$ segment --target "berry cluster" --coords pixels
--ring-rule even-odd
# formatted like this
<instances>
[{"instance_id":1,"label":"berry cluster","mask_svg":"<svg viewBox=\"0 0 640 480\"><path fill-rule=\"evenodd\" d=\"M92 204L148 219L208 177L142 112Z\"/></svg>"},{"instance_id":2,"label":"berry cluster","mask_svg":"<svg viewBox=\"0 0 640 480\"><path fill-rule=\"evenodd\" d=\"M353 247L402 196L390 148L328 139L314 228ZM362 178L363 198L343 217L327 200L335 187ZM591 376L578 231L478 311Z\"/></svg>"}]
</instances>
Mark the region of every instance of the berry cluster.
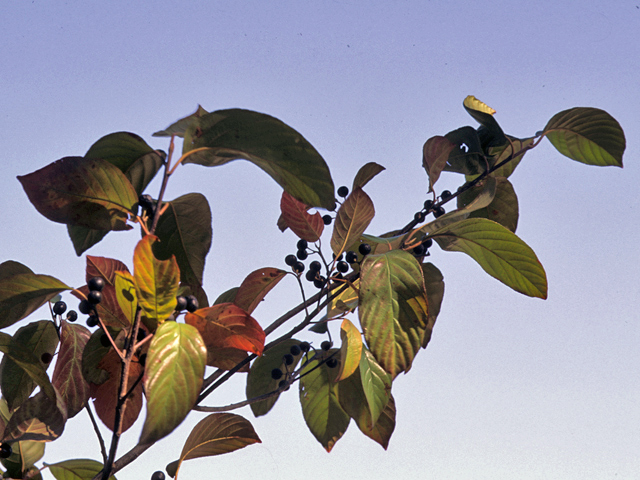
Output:
<instances>
[{"instance_id":1,"label":"berry cluster","mask_svg":"<svg viewBox=\"0 0 640 480\"><path fill-rule=\"evenodd\" d=\"M186 309L189 313L193 313L199 308L199 304L197 299L194 295L190 295L186 296L181 295L176 297L177 304L175 309L177 313Z\"/></svg>"},{"instance_id":2,"label":"berry cluster","mask_svg":"<svg viewBox=\"0 0 640 480\"><path fill-rule=\"evenodd\" d=\"M88 327L95 327L98 323L98 318L95 312L95 308L102 300L102 291L105 285L104 278L95 276L91 278L87 283L89 291L87 298L81 301L78 307L79 312L86 315L90 315L86 323Z\"/></svg>"},{"instance_id":3,"label":"berry cluster","mask_svg":"<svg viewBox=\"0 0 640 480\"><path fill-rule=\"evenodd\" d=\"M66 303L63 301L57 301L52 308L53 313L57 316L60 316L66 311L67 307ZM67 311L66 320L70 322L74 322L77 320L78 316L77 312L74 310Z\"/></svg>"},{"instance_id":4,"label":"berry cluster","mask_svg":"<svg viewBox=\"0 0 640 480\"><path fill-rule=\"evenodd\" d=\"M288 367L292 365L295 361L295 356L299 355L302 352L308 352L312 346L307 342L301 342L300 344L291 346L290 348L290 352L282 356L282 362L286 368L284 373L281 368L274 368L271 372L271 378L274 380L280 380L277 388L287 390L289 387L291 373Z\"/></svg>"}]
</instances>

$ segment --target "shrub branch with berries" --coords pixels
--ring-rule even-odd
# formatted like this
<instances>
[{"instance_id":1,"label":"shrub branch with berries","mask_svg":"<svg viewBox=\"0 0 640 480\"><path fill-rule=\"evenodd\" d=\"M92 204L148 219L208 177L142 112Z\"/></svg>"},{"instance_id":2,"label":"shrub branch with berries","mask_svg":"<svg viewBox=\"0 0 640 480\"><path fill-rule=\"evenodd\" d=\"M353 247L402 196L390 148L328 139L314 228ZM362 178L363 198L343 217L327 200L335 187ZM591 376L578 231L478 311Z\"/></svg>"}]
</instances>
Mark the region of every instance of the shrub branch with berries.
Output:
<instances>
[{"instance_id":1,"label":"shrub branch with berries","mask_svg":"<svg viewBox=\"0 0 640 480\"><path fill-rule=\"evenodd\" d=\"M140 136L125 132L112 133L96 141L82 157L65 157L18 179L34 207L49 220L65 224L76 254L80 256L110 233L140 227L143 237L134 249L131 266L118 259L86 255L86 284L75 289L49 275L37 274L16 260L0 263L0 328L22 322L43 305L50 305L51 319L23 324L13 336L1 332L0 458L3 478L36 478L46 444L61 437L67 421L86 409L101 447L101 460L63 460L46 466L56 478L108 479L173 430L192 412L206 412L164 471L175 478L184 460L230 452L261 441L248 419L230 411L249 405L254 416L265 415L292 386L298 388L303 417L313 436L329 452L353 421L361 432L386 449L395 426L396 409L392 391L394 378L409 371L417 354L429 343L444 295L443 274L427 260L433 247L466 253L491 276L521 294L544 299L547 295L546 273L532 249L515 234L519 204L509 177L525 155L546 137L560 153L583 164L621 167L626 138L618 122L605 112L594 108L575 108L558 113L534 136L521 139L504 134L489 106L469 95L463 106L480 125L476 128L466 126L427 140L422 153L427 197L413 217L383 233L366 232L376 210L364 187L385 168L373 162L362 166L350 186L336 189L325 161L300 133L271 116L241 109L208 112L201 108L153 136L170 138L168 154L152 149ZM203 286L205 260L212 243L211 212L205 196L191 192L169 201L163 197L174 170L187 163L213 168L236 159L246 159L267 172L283 189L277 227L298 237L295 250L284 258L285 266L256 269L237 287L217 295ZM293 278L301 291L300 303L268 325L253 317L257 305L286 278ZM235 375L246 375L246 398L225 406L206 405L207 397ZM146 413L137 445L124 455L118 452L119 441L139 417L145 403ZM459 189L437 193L435 185L443 171L462 175ZM156 199L144 191L157 174L163 179ZM77 298L77 309L68 309L60 294L67 291ZM102 437L97 418L112 432L110 440ZM174 154L175 137L183 138L182 155ZM278 336L273 331L288 324L288 332ZM165 479L165 472L157 470L152 479Z\"/></svg>"}]
</instances>

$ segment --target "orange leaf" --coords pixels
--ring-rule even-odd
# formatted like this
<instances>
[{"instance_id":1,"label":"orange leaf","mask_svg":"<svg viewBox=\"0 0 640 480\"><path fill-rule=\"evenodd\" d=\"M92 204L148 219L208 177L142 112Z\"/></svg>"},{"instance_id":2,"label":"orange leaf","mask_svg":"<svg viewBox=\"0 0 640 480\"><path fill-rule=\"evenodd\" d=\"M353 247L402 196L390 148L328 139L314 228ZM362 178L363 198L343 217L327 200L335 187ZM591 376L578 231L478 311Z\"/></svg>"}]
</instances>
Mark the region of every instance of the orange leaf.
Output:
<instances>
[{"instance_id":1,"label":"orange leaf","mask_svg":"<svg viewBox=\"0 0 640 480\"><path fill-rule=\"evenodd\" d=\"M254 318L241 308L231 303L224 303L201 309L193 313L187 313L184 321L198 329L208 349L219 348L233 348L261 355L264 348L265 334L262 328Z\"/></svg>"},{"instance_id":2,"label":"orange leaf","mask_svg":"<svg viewBox=\"0 0 640 480\"><path fill-rule=\"evenodd\" d=\"M108 380L99 385L92 384L92 396L94 399L94 405L97 415L106 426L113 431L114 430L115 414L121 375L121 360L114 350L110 350L98 365L99 368L106 370L109 374ZM143 402L142 395L142 382L139 382L125 403L122 431L128 430L134 423L138 417L142 407ZM142 374L143 368L138 362L136 356L130 365L128 383L130 389Z\"/></svg>"},{"instance_id":3,"label":"orange leaf","mask_svg":"<svg viewBox=\"0 0 640 480\"><path fill-rule=\"evenodd\" d=\"M324 223L321 215L317 211L313 216L306 211L311 208L299 201L284 191L281 200L281 210L284 221L289 228L299 237L309 242L314 242L319 239L324 229Z\"/></svg>"},{"instance_id":4,"label":"orange leaf","mask_svg":"<svg viewBox=\"0 0 640 480\"><path fill-rule=\"evenodd\" d=\"M248 313L251 314L266 295L287 273L279 268L260 268L248 275L242 283L237 292L233 303L243 309Z\"/></svg>"},{"instance_id":5,"label":"orange leaf","mask_svg":"<svg viewBox=\"0 0 640 480\"><path fill-rule=\"evenodd\" d=\"M207 365L225 370L230 370L243 360L248 357L247 352L239 350L235 348L217 348L209 347L207 350ZM249 371L250 364L247 364L237 371L245 373Z\"/></svg>"}]
</instances>

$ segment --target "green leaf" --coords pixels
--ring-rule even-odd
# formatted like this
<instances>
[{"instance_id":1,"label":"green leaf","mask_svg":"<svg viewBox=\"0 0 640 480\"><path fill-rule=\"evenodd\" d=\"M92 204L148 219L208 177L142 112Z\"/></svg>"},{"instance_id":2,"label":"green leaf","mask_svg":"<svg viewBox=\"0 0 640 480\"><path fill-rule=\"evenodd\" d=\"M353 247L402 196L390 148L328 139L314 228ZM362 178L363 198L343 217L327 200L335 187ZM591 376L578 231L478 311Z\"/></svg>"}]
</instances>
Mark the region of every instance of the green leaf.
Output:
<instances>
[{"instance_id":1,"label":"green leaf","mask_svg":"<svg viewBox=\"0 0 640 480\"><path fill-rule=\"evenodd\" d=\"M79 256L94 245L100 242L109 232L108 230L95 230L83 226L73 225L67 225L68 234L73 244L77 256Z\"/></svg>"},{"instance_id":2,"label":"green leaf","mask_svg":"<svg viewBox=\"0 0 640 480\"><path fill-rule=\"evenodd\" d=\"M374 162L369 162L360 168L355 177L352 186L352 191L358 187L363 188L367 183L381 172L386 168Z\"/></svg>"},{"instance_id":3,"label":"green leaf","mask_svg":"<svg viewBox=\"0 0 640 480\"><path fill-rule=\"evenodd\" d=\"M198 331L190 325L173 322L164 322L159 326L149 346L144 377L144 386L147 399L147 412L140 439L141 444L153 443L171 433L183 420L195 404L201 389L207 356L207 349Z\"/></svg>"},{"instance_id":4,"label":"green leaf","mask_svg":"<svg viewBox=\"0 0 640 480\"><path fill-rule=\"evenodd\" d=\"M361 266L360 296L359 317L366 342L379 364L394 378L402 371L407 372L422 343L424 332L428 325L428 303L421 266L413 255L401 250L394 250L386 253L366 256Z\"/></svg>"},{"instance_id":5,"label":"green leaf","mask_svg":"<svg viewBox=\"0 0 640 480\"><path fill-rule=\"evenodd\" d=\"M196 112L181 119L175 122L164 130L156 132L152 135L155 137L169 137L173 135L179 137L183 137L186 131L192 123L204 115L208 113L205 109L198 105Z\"/></svg>"},{"instance_id":6,"label":"green leaf","mask_svg":"<svg viewBox=\"0 0 640 480\"><path fill-rule=\"evenodd\" d=\"M58 344L58 335L54 322L43 320L34 322L22 327L14 334L12 342L18 350L22 348L33 352L35 358L39 359L45 371L50 364L42 362L42 354L53 355ZM9 357L4 356L0 365L2 373L0 381L0 387L9 409L13 410L25 401L35 389L36 384L24 370Z\"/></svg>"},{"instance_id":7,"label":"green leaf","mask_svg":"<svg viewBox=\"0 0 640 480\"><path fill-rule=\"evenodd\" d=\"M356 187L345 200L338 210L334 224L334 228L331 240L331 247L335 255L338 256L362 235L375 215L375 211L373 203L370 198L360 187Z\"/></svg>"},{"instance_id":8,"label":"green leaf","mask_svg":"<svg viewBox=\"0 0 640 480\"><path fill-rule=\"evenodd\" d=\"M55 368L52 377L52 383L61 397L66 409L66 417L71 418L81 411L88 402L90 395L89 383L84 378L82 372L82 357L84 349L91 335L90 331L82 325L72 324L62 319L60 327L60 348Z\"/></svg>"},{"instance_id":9,"label":"green leaf","mask_svg":"<svg viewBox=\"0 0 640 480\"><path fill-rule=\"evenodd\" d=\"M147 234L137 245L134 252L134 275L138 304L142 311L142 320L149 331L154 331L157 324L163 322L172 314L176 307L176 298L179 285L180 272L175 257L162 261L157 259L153 253L153 244L158 238Z\"/></svg>"},{"instance_id":10,"label":"green leaf","mask_svg":"<svg viewBox=\"0 0 640 480\"><path fill-rule=\"evenodd\" d=\"M269 292L286 276L287 272L276 268L265 267L254 271L245 278L231 302L251 314Z\"/></svg>"},{"instance_id":11,"label":"green leaf","mask_svg":"<svg viewBox=\"0 0 640 480\"><path fill-rule=\"evenodd\" d=\"M282 215L282 221L288 227L300 238L312 243L319 239L324 229L324 223L319 211L312 215L307 212L309 207L296 199L285 191L282 195L280 207Z\"/></svg>"},{"instance_id":12,"label":"green leaf","mask_svg":"<svg viewBox=\"0 0 640 480\"><path fill-rule=\"evenodd\" d=\"M3 436L2 441L25 441L29 440L38 441L52 441L56 439L63 433L66 421L65 408L59 396L55 401L50 399L43 392L39 392L34 396L29 398L13 413L5 429Z\"/></svg>"},{"instance_id":13,"label":"green leaf","mask_svg":"<svg viewBox=\"0 0 640 480\"><path fill-rule=\"evenodd\" d=\"M234 303L238 290L239 292L239 287L233 287L219 295L213 303L215 305L225 303ZM249 313L251 313L246 308L245 310Z\"/></svg>"},{"instance_id":14,"label":"green leaf","mask_svg":"<svg viewBox=\"0 0 640 480\"><path fill-rule=\"evenodd\" d=\"M345 318L342 323L340 333L342 343L340 350L340 369L337 377L337 381L343 380L353 374L359 366L362 355L363 344L360 332L351 321Z\"/></svg>"},{"instance_id":15,"label":"green leaf","mask_svg":"<svg viewBox=\"0 0 640 480\"><path fill-rule=\"evenodd\" d=\"M350 421L349 415L343 410L338 399L338 384L334 382L332 374L325 363L319 364L319 360L311 360L301 372L300 385L300 400L305 421L311 432L329 453L334 445L346 431Z\"/></svg>"},{"instance_id":16,"label":"green leaf","mask_svg":"<svg viewBox=\"0 0 640 480\"><path fill-rule=\"evenodd\" d=\"M532 297L547 298L547 285L546 274L536 255L530 247L513 233L503 226L490 220L482 218L475 218L460 221L446 226L432 233L432 237L444 250L464 252L476 260L487 273L502 282L516 291Z\"/></svg>"},{"instance_id":17,"label":"green leaf","mask_svg":"<svg viewBox=\"0 0 640 480\"><path fill-rule=\"evenodd\" d=\"M388 446L390 438L394 430L395 426L396 411L395 402L393 396L390 396L389 400L375 424L372 424L369 416L363 416L361 422L356 422L362 433L377 442L386 450Z\"/></svg>"},{"instance_id":18,"label":"green leaf","mask_svg":"<svg viewBox=\"0 0 640 480\"><path fill-rule=\"evenodd\" d=\"M9 260L0 264L0 281L7 279L15 275L22 274L33 274L33 271L28 267L21 263L16 261Z\"/></svg>"},{"instance_id":19,"label":"green leaf","mask_svg":"<svg viewBox=\"0 0 640 480\"><path fill-rule=\"evenodd\" d=\"M53 476L58 480L92 480L96 475L102 471L104 465L99 462L88 459L75 459L61 462L54 464L45 464L50 470ZM116 476L111 475L108 480L116 480Z\"/></svg>"},{"instance_id":20,"label":"green leaf","mask_svg":"<svg viewBox=\"0 0 640 480\"><path fill-rule=\"evenodd\" d=\"M203 195L196 193L190 193L177 198L170 202L167 209L160 218L155 233L160 241L155 243L153 249L154 253L158 259L165 260L174 255L180 270L180 279L183 284L194 286L201 289L203 281L203 274L206 256L210 250L212 239L212 219L209 204Z\"/></svg>"},{"instance_id":21,"label":"green leaf","mask_svg":"<svg viewBox=\"0 0 640 480\"><path fill-rule=\"evenodd\" d=\"M56 400L56 393L48 377L40 359L36 357L32 351L28 348L13 342L12 337L4 333L0 333L0 350L7 358L11 360L26 372L26 373L41 389L50 400Z\"/></svg>"},{"instance_id":22,"label":"green leaf","mask_svg":"<svg viewBox=\"0 0 640 480\"><path fill-rule=\"evenodd\" d=\"M40 275L32 273L21 273L13 275L8 275L0 279L0 328L6 328L32 313L58 294L71 288L57 279L47 275ZM6 270L15 270L14 264L10 264Z\"/></svg>"},{"instance_id":23,"label":"green leaf","mask_svg":"<svg viewBox=\"0 0 640 480\"><path fill-rule=\"evenodd\" d=\"M495 177L495 193L490 204L482 208L476 209L469 214L467 218L486 218L496 222L504 226L514 233L516 231L519 215L518 200L512 185L505 177ZM457 197L458 205L458 209L463 208L474 200L483 190L483 186L478 185L464 192Z\"/></svg>"},{"instance_id":24,"label":"green leaf","mask_svg":"<svg viewBox=\"0 0 640 480\"><path fill-rule=\"evenodd\" d=\"M179 460L168 465L166 469L171 478L176 476L183 461L191 459L229 453L255 443L262 443L250 422L241 416L229 413L214 413L201 420L193 429L189 435L181 452Z\"/></svg>"},{"instance_id":25,"label":"green leaf","mask_svg":"<svg viewBox=\"0 0 640 480\"><path fill-rule=\"evenodd\" d=\"M279 120L267 115L242 109L231 109L218 111L204 115L191 124L185 135L183 150L185 158L183 163L194 163L206 166L218 166L237 159L244 159L250 161L265 171L292 196L307 205L335 210L334 185L327 165L322 157L302 135Z\"/></svg>"},{"instance_id":26,"label":"green leaf","mask_svg":"<svg viewBox=\"0 0 640 480\"><path fill-rule=\"evenodd\" d=\"M3 465L7 468L7 474L4 478L23 478L23 472L29 471L34 464L44 456L45 442L27 441L9 443L12 449L12 453L9 458L1 460ZM32 480L43 479L37 476L33 477L24 477Z\"/></svg>"},{"instance_id":27,"label":"green leaf","mask_svg":"<svg viewBox=\"0 0 640 480\"><path fill-rule=\"evenodd\" d=\"M116 167L106 160L87 159L82 157L65 157L41 169L24 176L18 177L31 202L39 212L51 221L73 225L78 225L97 230L127 230L133 228L126 223L127 219L138 199L138 195L126 176Z\"/></svg>"},{"instance_id":28,"label":"green leaf","mask_svg":"<svg viewBox=\"0 0 640 480\"><path fill-rule=\"evenodd\" d=\"M620 125L613 117L601 109L578 107L563 111L553 116L545 127L543 133L560 153L572 159L586 164L600 166L623 166L622 158L626 145L624 133Z\"/></svg>"},{"instance_id":29,"label":"green leaf","mask_svg":"<svg viewBox=\"0 0 640 480\"><path fill-rule=\"evenodd\" d=\"M429 178L430 191L433 191L433 186L439 178L442 171L445 168L451 152L458 146L442 136L435 136L428 139L423 146L423 165Z\"/></svg>"},{"instance_id":30,"label":"green leaf","mask_svg":"<svg viewBox=\"0 0 640 480\"><path fill-rule=\"evenodd\" d=\"M271 371L276 368L284 372L288 369L295 369L303 353L294 356L294 363L286 367L283 361L283 356L290 353L291 346L299 345L300 341L293 339L288 339L268 349L252 363L247 379L246 392L247 399L255 398L278 390L278 384L282 379L274 380L271 375ZM279 397L278 394L250 405L253 414L257 417L264 415L269 412Z\"/></svg>"},{"instance_id":31,"label":"green leaf","mask_svg":"<svg viewBox=\"0 0 640 480\"><path fill-rule=\"evenodd\" d=\"M507 136L510 141L503 145L489 148L488 153L491 157L490 163L492 167L501 163L519 152L522 152L502 166L492 172L492 176L506 178L510 176L521 161L527 151L531 148L534 143L535 137L523 139Z\"/></svg>"},{"instance_id":32,"label":"green leaf","mask_svg":"<svg viewBox=\"0 0 640 480\"><path fill-rule=\"evenodd\" d=\"M142 193L163 165L165 156L152 148L138 135L128 132L116 132L103 137L93 144L87 152L84 158L90 158L106 160L118 168L127 176L138 195Z\"/></svg>"}]
</instances>

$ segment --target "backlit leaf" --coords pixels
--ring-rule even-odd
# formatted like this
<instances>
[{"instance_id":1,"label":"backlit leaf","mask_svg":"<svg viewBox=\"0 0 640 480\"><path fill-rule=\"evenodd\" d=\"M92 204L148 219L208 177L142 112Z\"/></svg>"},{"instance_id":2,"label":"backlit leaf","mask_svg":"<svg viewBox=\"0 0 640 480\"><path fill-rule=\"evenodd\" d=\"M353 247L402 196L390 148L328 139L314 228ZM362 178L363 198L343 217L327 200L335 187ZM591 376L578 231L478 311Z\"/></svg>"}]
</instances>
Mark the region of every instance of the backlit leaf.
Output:
<instances>
[{"instance_id":1,"label":"backlit leaf","mask_svg":"<svg viewBox=\"0 0 640 480\"><path fill-rule=\"evenodd\" d=\"M357 187L363 188L368 182L381 172L386 168L374 162L369 162L361 167L357 173L353 181L352 187L352 191Z\"/></svg>"},{"instance_id":2,"label":"backlit leaf","mask_svg":"<svg viewBox=\"0 0 640 480\"><path fill-rule=\"evenodd\" d=\"M169 137L173 135L180 137L184 137L184 134L191 124L193 122L202 116L208 113L202 106L198 105L196 112L181 119L175 122L168 127L164 130L156 132L152 135L155 137Z\"/></svg>"},{"instance_id":3,"label":"backlit leaf","mask_svg":"<svg viewBox=\"0 0 640 480\"><path fill-rule=\"evenodd\" d=\"M188 154L183 163L194 163L206 166L218 166L237 159L245 159L255 164L267 173L291 195L307 205L314 207L321 207L331 211L335 209L334 185L325 161L309 142L299 133L279 120L268 115L241 109L231 109L218 111L204 115L191 124L186 134L182 152Z\"/></svg>"},{"instance_id":4,"label":"backlit leaf","mask_svg":"<svg viewBox=\"0 0 640 480\"><path fill-rule=\"evenodd\" d=\"M33 322L17 330L11 342L17 350L24 349L32 352L35 358L40 360L43 369L47 370L49 363L42 362L42 356L46 354L53 355L58 344L58 334L54 322L43 320L37 322ZM0 380L2 395L7 402L9 409L13 410L24 402L31 394L35 390L36 384L28 374L13 360L8 356L3 356L0 366L2 374Z\"/></svg>"},{"instance_id":5,"label":"backlit leaf","mask_svg":"<svg viewBox=\"0 0 640 480\"><path fill-rule=\"evenodd\" d=\"M115 279L115 284L114 288L117 302L120 309L130 324L134 323L135 316L137 312L138 302L134 277L128 272L116 272Z\"/></svg>"},{"instance_id":6,"label":"backlit leaf","mask_svg":"<svg viewBox=\"0 0 640 480\"><path fill-rule=\"evenodd\" d=\"M255 443L262 443L250 422L239 415L228 413L214 413L201 420L193 429L189 435L181 452L179 461L167 465L167 473L172 477L176 476L182 462L186 460L229 453Z\"/></svg>"},{"instance_id":7,"label":"backlit leaf","mask_svg":"<svg viewBox=\"0 0 640 480\"><path fill-rule=\"evenodd\" d=\"M307 212L309 207L296 199L285 191L282 195L280 207L283 220L290 229L300 238L312 243L319 239L324 229L324 223L319 211L312 215Z\"/></svg>"},{"instance_id":8,"label":"backlit leaf","mask_svg":"<svg viewBox=\"0 0 640 480\"><path fill-rule=\"evenodd\" d=\"M285 277L286 272L280 269L265 267L257 270L248 275L243 281L236 294L232 302L239 307L251 314L264 298L268 292L278 284L280 280Z\"/></svg>"},{"instance_id":9,"label":"backlit leaf","mask_svg":"<svg viewBox=\"0 0 640 480\"><path fill-rule=\"evenodd\" d=\"M423 146L423 165L429 177L430 185L430 191L433 191L433 186L439 178L440 174L447 164L450 154L456 147L456 145L443 136L435 136L428 139Z\"/></svg>"},{"instance_id":10,"label":"backlit leaf","mask_svg":"<svg viewBox=\"0 0 640 480\"><path fill-rule=\"evenodd\" d=\"M147 399L147 413L140 439L141 444L151 443L171 433L184 419L196 402L202 386L207 354L206 346L197 330L190 325L174 322L163 322L158 328L150 344L147 356L144 378L144 386Z\"/></svg>"},{"instance_id":11,"label":"backlit leaf","mask_svg":"<svg viewBox=\"0 0 640 480\"><path fill-rule=\"evenodd\" d=\"M300 400L305 421L311 432L329 453L334 445L346 431L350 421L349 415L343 410L338 399L338 385L325 363L319 365L318 360L311 360L301 373L300 384Z\"/></svg>"},{"instance_id":12,"label":"backlit leaf","mask_svg":"<svg viewBox=\"0 0 640 480\"><path fill-rule=\"evenodd\" d=\"M482 218L472 218L445 226L431 235L443 250L454 251L460 251L469 254L490 275L502 282L516 291L532 297L547 298L547 285L546 274L536 255L529 246L507 228L492 221Z\"/></svg>"},{"instance_id":13,"label":"backlit leaf","mask_svg":"<svg viewBox=\"0 0 640 480\"><path fill-rule=\"evenodd\" d=\"M133 206L137 203L138 195L126 176L116 167L107 161L90 159L79 157L66 157L28 175L18 177L31 202L39 212L51 221L101 230L127 230L131 228L126 222Z\"/></svg>"},{"instance_id":14,"label":"backlit leaf","mask_svg":"<svg viewBox=\"0 0 640 480\"><path fill-rule=\"evenodd\" d=\"M190 193L177 198L171 201L167 209L160 218L155 233L159 240L153 247L154 254L161 260L167 260L174 254L180 270L180 279L183 284L194 286L201 289L203 281L203 274L206 256L210 250L212 239L212 219L209 205L205 197L198 193Z\"/></svg>"},{"instance_id":15,"label":"backlit leaf","mask_svg":"<svg viewBox=\"0 0 640 480\"><path fill-rule=\"evenodd\" d=\"M92 480L103 468L103 464L94 460L86 459L76 459L74 460L69 460L53 464L46 464L54 477L58 480ZM116 480L116 476L111 475L108 480Z\"/></svg>"},{"instance_id":16,"label":"backlit leaf","mask_svg":"<svg viewBox=\"0 0 640 480\"><path fill-rule=\"evenodd\" d=\"M72 418L84 408L90 396L89 384L84 378L82 372L82 354L91 334L89 330L82 325L72 324L62 319L60 329L60 340L61 344L52 378L52 383L62 398L62 402L66 407L66 418Z\"/></svg>"},{"instance_id":17,"label":"backlit leaf","mask_svg":"<svg viewBox=\"0 0 640 480\"><path fill-rule=\"evenodd\" d=\"M291 354L291 347L298 346L300 342L294 339L287 339L264 352L263 355L255 359L251 366L247 379L246 394L248 399L255 398L276 391L279 383L284 377L280 379L273 379L271 375L272 370L277 368L284 372L288 369L294 370L303 354L302 352L295 355L293 364L288 366L284 365L283 356L286 354ZM252 412L256 417L264 415L269 412L278 399L278 394L250 405Z\"/></svg>"},{"instance_id":18,"label":"backlit leaf","mask_svg":"<svg viewBox=\"0 0 640 480\"><path fill-rule=\"evenodd\" d=\"M39 460L44 456L45 444L44 442L29 441L11 442L12 453L9 458L0 460L7 470L4 478L18 478L23 477L22 472L27 472ZM31 480L43 480L40 475L25 477Z\"/></svg>"},{"instance_id":19,"label":"backlit leaf","mask_svg":"<svg viewBox=\"0 0 640 480\"><path fill-rule=\"evenodd\" d=\"M157 324L162 322L172 314L176 306L176 298L180 280L180 272L174 256L166 260L158 260L153 254L153 244L158 238L147 234L137 245L134 252L134 277L136 288L138 304L142 311L142 321L149 330L153 332Z\"/></svg>"},{"instance_id":20,"label":"backlit leaf","mask_svg":"<svg viewBox=\"0 0 640 480\"><path fill-rule=\"evenodd\" d=\"M40 275L32 273L19 273L21 274L9 275L0 280L0 328L6 328L32 313L58 294L71 288L57 279L47 275Z\"/></svg>"},{"instance_id":21,"label":"backlit leaf","mask_svg":"<svg viewBox=\"0 0 640 480\"><path fill-rule=\"evenodd\" d=\"M337 381L343 380L353 374L358 367L362 354L362 340L360 331L355 326L352 322L345 318L342 323L340 333L342 342L340 352L340 369L337 377Z\"/></svg>"},{"instance_id":22,"label":"backlit leaf","mask_svg":"<svg viewBox=\"0 0 640 480\"><path fill-rule=\"evenodd\" d=\"M386 253L366 256L361 266L360 296L359 317L366 342L379 364L394 378L401 372L406 372L410 369L412 361L422 344L422 338L428 325L428 306L425 286L421 267L413 255L401 250L395 250Z\"/></svg>"},{"instance_id":23,"label":"backlit leaf","mask_svg":"<svg viewBox=\"0 0 640 480\"><path fill-rule=\"evenodd\" d=\"M626 145L624 133L620 125L611 115L600 109L578 107L563 111L553 116L544 128L544 133L556 149L564 155L572 159L586 164L600 166L623 166L622 158Z\"/></svg>"},{"instance_id":24,"label":"backlit leaf","mask_svg":"<svg viewBox=\"0 0 640 480\"><path fill-rule=\"evenodd\" d=\"M345 200L338 210L334 224L334 228L331 240L331 246L333 253L337 256L344 251L362 235L375 215L375 211L373 203L369 197L361 188L356 187Z\"/></svg>"},{"instance_id":25,"label":"backlit leaf","mask_svg":"<svg viewBox=\"0 0 640 480\"><path fill-rule=\"evenodd\" d=\"M208 349L233 348L261 355L264 348L265 334L262 328L257 321L241 308L233 304L227 303L196 310L194 313L187 313L184 321L198 330Z\"/></svg>"}]
</instances>

